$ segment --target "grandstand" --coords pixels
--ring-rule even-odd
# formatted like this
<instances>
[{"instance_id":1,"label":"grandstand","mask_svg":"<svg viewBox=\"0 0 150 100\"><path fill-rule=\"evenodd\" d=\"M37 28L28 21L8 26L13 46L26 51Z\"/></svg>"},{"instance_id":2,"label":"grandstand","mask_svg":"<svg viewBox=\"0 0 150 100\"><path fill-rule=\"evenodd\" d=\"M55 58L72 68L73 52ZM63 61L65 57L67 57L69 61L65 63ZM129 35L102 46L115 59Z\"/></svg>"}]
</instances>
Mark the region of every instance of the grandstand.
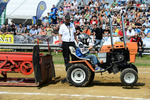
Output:
<instances>
[{"instance_id":1,"label":"grandstand","mask_svg":"<svg viewBox=\"0 0 150 100\"><path fill-rule=\"evenodd\" d=\"M113 21L113 26L118 26L114 29L116 33L113 33L118 35L114 36L116 42L121 41L122 35L121 24L121 13L123 13L125 18L125 27L127 39L129 41L136 34L138 34L143 40L143 41L145 48L150 48L150 42L149 44L150 38L150 0L123 0L127 2L123 3L118 0L115 2L112 0L76 0L74 1L78 4L76 5L72 5L72 4L74 0L42 0L44 1L46 2L47 8L44 12L40 19L42 21L41 22L34 25L32 25L32 17L36 15L36 11L37 7L38 4L41 0L28 0L12 0L7 4L6 17L8 19L13 19L14 22L11 22L11 20L6 21L6 26L2 25L4 26L0 29L0 34L14 34L14 42L16 43L20 43L33 44L35 41L36 36L41 35L42 35L41 31L43 28L47 35L48 35L52 37L51 44L57 44L58 38L58 33L59 27L64 21L64 17L66 13L66 12L70 12L71 16L71 22L74 23L79 34L87 31L85 31L88 25L88 31L89 31L88 35L93 36L92 29L93 31L93 24L97 23L97 26L102 25L103 25L104 35L105 38L109 38L110 31L109 27L106 29L107 26L109 26L108 23L109 22L108 18L109 14L112 17ZM57 11L51 10L51 8L57 9ZM41 45L42 44L46 43L43 41L41 41ZM106 41L105 45L106 44L107 44L111 41ZM3 30L3 27L6 27L5 30ZM91 45L94 44L92 40ZM53 5L57 5L54 8ZM104 32L108 32L107 34ZM43 35L46 36L44 33Z\"/></svg>"}]
</instances>

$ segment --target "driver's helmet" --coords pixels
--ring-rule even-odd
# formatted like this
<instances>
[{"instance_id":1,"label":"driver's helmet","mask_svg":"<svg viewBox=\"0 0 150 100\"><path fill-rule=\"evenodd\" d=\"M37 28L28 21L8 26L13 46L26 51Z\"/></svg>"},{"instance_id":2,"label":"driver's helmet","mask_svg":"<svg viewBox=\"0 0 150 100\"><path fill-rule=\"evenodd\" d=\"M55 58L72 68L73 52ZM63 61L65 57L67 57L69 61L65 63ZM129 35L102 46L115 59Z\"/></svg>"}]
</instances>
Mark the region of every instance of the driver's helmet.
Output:
<instances>
[{"instance_id":1,"label":"driver's helmet","mask_svg":"<svg viewBox=\"0 0 150 100\"><path fill-rule=\"evenodd\" d=\"M81 33L78 37L78 40L84 44L89 45L89 42L90 36L85 33Z\"/></svg>"}]
</instances>

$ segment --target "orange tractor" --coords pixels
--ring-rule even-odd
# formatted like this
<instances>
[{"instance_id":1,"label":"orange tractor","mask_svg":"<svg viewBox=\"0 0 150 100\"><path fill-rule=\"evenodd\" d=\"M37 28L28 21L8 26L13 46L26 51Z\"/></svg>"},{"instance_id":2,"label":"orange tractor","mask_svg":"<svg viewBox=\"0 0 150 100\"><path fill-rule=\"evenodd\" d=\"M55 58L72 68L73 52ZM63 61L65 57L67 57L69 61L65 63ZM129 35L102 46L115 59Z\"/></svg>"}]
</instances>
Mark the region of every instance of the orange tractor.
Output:
<instances>
[{"instance_id":1,"label":"orange tractor","mask_svg":"<svg viewBox=\"0 0 150 100\"><path fill-rule=\"evenodd\" d=\"M123 34L124 39L122 43L114 44L113 43L112 26L111 22L111 18L110 17L110 22L111 40L111 45L106 45L101 47L101 48L98 52L98 58L101 64L101 66L99 66L106 70L100 73L102 73L108 71L108 73L112 73L117 74L115 73L121 72L120 78L122 83L127 86L133 86L138 80L138 70L136 66L131 63L134 63L135 61L136 55L138 48L137 43L135 42L127 42L126 44L125 35L124 24L122 25L123 29ZM70 50L72 54L76 57L76 61L70 61L70 66L68 67L67 74L67 80L73 85L79 87L86 86L90 84L93 80L95 75L95 71L94 67L89 59L83 59L78 57L75 52L75 48L70 47ZM124 19L122 15L122 24Z\"/></svg>"}]
</instances>

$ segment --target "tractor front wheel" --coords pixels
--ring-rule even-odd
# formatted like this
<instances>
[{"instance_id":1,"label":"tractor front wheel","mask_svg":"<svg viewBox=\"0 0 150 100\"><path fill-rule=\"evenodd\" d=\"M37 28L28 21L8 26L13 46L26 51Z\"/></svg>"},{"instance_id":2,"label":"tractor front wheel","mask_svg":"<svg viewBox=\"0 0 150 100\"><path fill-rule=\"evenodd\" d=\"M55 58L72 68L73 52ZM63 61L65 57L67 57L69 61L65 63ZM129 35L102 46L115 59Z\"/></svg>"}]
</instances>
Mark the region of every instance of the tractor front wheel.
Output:
<instances>
[{"instance_id":1,"label":"tractor front wheel","mask_svg":"<svg viewBox=\"0 0 150 100\"><path fill-rule=\"evenodd\" d=\"M91 77L92 74L91 71L88 67L83 64L74 64L68 68L67 73L67 78L70 83L75 86L79 87L83 87L89 85L89 84L91 80L92 75Z\"/></svg>"},{"instance_id":2,"label":"tractor front wheel","mask_svg":"<svg viewBox=\"0 0 150 100\"><path fill-rule=\"evenodd\" d=\"M138 77L137 73L134 69L130 68L128 68L124 69L121 73L120 78L122 83L127 86L132 86L137 83L138 79Z\"/></svg>"}]
</instances>

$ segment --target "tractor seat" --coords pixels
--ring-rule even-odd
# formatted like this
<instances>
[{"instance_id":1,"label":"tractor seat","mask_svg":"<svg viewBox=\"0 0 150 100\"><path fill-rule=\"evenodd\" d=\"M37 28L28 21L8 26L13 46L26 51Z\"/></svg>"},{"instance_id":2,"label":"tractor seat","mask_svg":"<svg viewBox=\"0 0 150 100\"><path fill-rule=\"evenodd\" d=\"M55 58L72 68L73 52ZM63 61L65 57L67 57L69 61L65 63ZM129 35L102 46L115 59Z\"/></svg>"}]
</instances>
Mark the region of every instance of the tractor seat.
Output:
<instances>
[{"instance_id":1,"label":"tractor seat","mask_svg":"<svg viewBox=\"0 0 150 100\"><path fill-rule=\"evenodd\" d=\"M76 55L76 51L74 47L73 46L69 46L70 51L72 55L74 55L77 59L82 60L86 60L90 61L90 59L82 58L81 58Z\"/></svg>"}]
</instances>

